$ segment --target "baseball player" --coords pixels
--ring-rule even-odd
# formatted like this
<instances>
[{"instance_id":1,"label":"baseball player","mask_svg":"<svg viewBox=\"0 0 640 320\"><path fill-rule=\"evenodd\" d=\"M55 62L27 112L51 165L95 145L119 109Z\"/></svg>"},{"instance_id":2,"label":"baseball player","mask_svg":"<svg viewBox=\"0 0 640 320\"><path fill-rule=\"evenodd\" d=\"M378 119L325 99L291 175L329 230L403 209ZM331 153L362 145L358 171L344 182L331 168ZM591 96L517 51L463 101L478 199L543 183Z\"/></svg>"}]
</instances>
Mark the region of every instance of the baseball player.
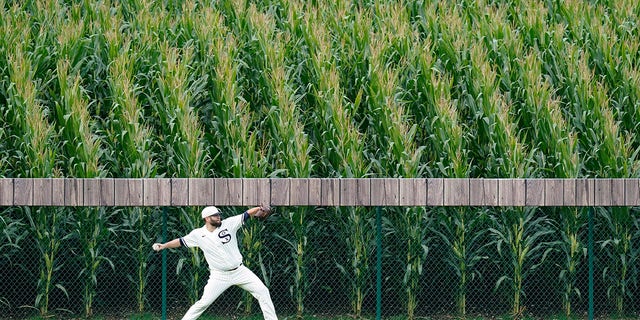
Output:
<instances>
[{"instance_id":1,"label":"baseball player","mask_svg":"<svg viewBox=\"0 0 640 320\"><path fill-rule=\"evenodd\" d=\"M203 227L192 230L188 235L163 243L154 243L152 247L156 252L167 248L190 247L199 247L203 252L210 269L210 277L199 300L189 309L182 319L187 320L197 319L222 293L232 285L236 285L249 292L258 300L265 320L278 319L268 289L260 279L249 269L242 264L242 256L239 250L236 233L246 220L252 217L264 219L272 212L269 206L254 207L241 214L227 218L223 220L219 209L214 206L203 208L201 216L205 223Z\"/></svg>"}]
</instances>

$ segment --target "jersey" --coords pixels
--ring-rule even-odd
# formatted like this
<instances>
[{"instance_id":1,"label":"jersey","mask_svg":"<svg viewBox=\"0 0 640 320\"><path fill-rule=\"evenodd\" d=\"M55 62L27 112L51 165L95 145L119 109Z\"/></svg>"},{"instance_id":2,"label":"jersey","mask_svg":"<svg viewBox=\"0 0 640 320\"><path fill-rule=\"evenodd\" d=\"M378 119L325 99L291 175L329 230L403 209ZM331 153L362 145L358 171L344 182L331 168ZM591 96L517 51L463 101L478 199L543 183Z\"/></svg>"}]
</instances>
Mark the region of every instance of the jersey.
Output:
<instances>
[{"instance_id":1,"label":"jersey","mask_svg":"<svg viewBox=\"0 0 640 320\"><path fill-rule=\"evenodd\" d=\"M237 237L236 233L243 224L246 216L244 213L221 220L221 226L216 228L213 232L208 231L205 226L195 229L188 234L180 239L181 246L190 247L199 247L203 252L206 260L211 270L225 271L237 269L242 263L242 256L239 250Z\"/></svg>"}]
</instances>

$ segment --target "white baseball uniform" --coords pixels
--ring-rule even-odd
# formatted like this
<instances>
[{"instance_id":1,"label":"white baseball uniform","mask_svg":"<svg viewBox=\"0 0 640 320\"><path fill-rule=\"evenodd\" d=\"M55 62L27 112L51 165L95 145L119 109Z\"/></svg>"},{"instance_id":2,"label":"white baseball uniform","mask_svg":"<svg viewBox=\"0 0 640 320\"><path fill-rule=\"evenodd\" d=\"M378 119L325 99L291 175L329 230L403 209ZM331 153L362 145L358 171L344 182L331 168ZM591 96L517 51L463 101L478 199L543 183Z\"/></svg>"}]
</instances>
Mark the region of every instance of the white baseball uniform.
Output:
<instances>
[{"instance_id":1,"label":"white baseball uniform","mask_svg":"<svg viewBox=\"0 0 640 320\"><path fill-rule=\"evenodd\" d=\"M181 246L190 247L199 247L203 252L210 269L210 277L204 289L201 299L194 304L187 312L182 319L187 320L197 319L222 293L232 285L236 285L249 292L258 300L265 320L278 319L268 289L260 279L249 269L242 265L242 256L238 248L237 232L249 215L245 213L221 220L221 225L212 232L207 231L206 226L194 230L180 239Z\"/></svg>"}]
</instances>

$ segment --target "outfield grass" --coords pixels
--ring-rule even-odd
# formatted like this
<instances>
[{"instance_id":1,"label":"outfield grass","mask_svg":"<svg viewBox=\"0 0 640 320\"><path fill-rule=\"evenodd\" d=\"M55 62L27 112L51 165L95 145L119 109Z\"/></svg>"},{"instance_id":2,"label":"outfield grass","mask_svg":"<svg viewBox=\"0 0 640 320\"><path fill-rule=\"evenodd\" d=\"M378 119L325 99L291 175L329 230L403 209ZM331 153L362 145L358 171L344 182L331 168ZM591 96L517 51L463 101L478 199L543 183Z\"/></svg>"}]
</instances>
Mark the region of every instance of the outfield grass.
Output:
<instances>
[{"instance_id":1,"label":"outfield grass","mask_svg":"<svg viewBox=\"0 0 640 320\"><path fill-rule=\"evenodd\" d=\"M449 315L437 315L439 316L417 317L414 319L429 320L454 320L458 319L473 320L508 320L512 319L529 320L547 319L550 320L568 320L589 319L586 315L580 317L576 316L568 317L564 315L555 315L532 317L534 316L526 316L519 318L515 318L511 315L493 316L484 316L480 315L474 316L460 317ZM295 315L285 316L280 315L279 319L284 320L351 320L356 319L350 315L308 315L298 318ZM225 316L213 316L204 314L198 320L262 320L263 316L259 314L248 316L229 315ZM102 320L113 320L117 319L140 320L157 320L163 318L157 314L142 314L140 315L132 315L128 318L124 318L117 316L96 316L89 319ZM637 319L636 317L626 316L600 316L594 318L598 320L626 320ZM383 317L384 320L405 320L407 316L397 316ZM32 317L25 320L45 320L58 319L57 317ZM166 319L181 319L182 314L170 315ZM359 319L366 320L371 320L376 319L375 315L370 316L364 316ZM82 317L59 318L62 319L87 319Z\"/></svg>"}]
</instances>

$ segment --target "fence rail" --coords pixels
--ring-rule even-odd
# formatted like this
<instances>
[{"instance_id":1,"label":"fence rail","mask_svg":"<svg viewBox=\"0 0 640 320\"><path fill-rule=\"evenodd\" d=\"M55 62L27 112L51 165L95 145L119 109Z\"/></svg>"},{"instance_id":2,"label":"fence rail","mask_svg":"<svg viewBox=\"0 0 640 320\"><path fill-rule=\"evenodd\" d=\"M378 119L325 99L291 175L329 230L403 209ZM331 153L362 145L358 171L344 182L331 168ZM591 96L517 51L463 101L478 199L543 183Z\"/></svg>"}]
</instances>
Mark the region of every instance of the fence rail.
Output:
<instances>
[{"instance_id":1,"label":"fence rail","mask_svg":"<svg viewBox=\"0 0 640 320\"><path fill-rule=\"evenodd\" d=\"M109 178L84 179L80 178L1 178L0 183L0 206L155 206L201 206L206 205L237 206L256 205L264 203L280 206L518 206L640 206L640 179L504 179L392 178L156 178L141 179Z\"/></svg>"}]
</instances>

